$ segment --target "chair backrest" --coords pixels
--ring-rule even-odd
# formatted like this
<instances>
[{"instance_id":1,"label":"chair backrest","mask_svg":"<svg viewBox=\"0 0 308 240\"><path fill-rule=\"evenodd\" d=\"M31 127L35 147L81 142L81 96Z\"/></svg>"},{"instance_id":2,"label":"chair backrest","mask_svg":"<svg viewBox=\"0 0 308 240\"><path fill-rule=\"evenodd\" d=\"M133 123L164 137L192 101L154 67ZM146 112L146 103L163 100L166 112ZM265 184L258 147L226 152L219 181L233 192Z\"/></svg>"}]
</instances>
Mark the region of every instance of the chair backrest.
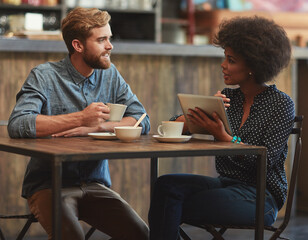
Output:
<instances>
[{"instance_id":1,"label":"chair backrest","mask_svg":"<svg viewBox=\"0 0 308 240\"><path fill-rule=\"evenodd\" d=\"M284 229L287 225L289 221L291 213L291 209L292 207L295 190L300 160L302 145L302 138L301 140L302 134L302 130L303 120L304 116L300 115L302 116L296 116L294 121L294 125L292 130L291 135L297 135L295 149L292 167L292 170L290 180L289 187L286 204L286 208L284 218L282 223L279 228Z\"/></svg>"}]
</instances>

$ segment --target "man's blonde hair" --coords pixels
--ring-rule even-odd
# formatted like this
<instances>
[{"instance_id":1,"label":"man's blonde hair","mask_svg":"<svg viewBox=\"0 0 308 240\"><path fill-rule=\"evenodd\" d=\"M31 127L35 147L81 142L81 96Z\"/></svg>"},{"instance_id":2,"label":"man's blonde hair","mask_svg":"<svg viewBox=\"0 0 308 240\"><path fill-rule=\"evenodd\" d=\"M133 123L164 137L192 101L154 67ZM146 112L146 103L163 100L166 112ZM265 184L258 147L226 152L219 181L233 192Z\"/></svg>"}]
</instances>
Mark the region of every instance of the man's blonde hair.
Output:
<instances>
[{"instance_id":1,"label":"man's blonde hair","mask_svg":"<svg viewBox=\"0 0 308 240\"><path fill-rule=\"evenodd\" d=\"M66 17L62 21L62 35L66 45L70 54L74 53L74 49L72 45L72 40L77 39L83 43L85 43L86 39L91 36L91 29L96 28L103 27L109 23L111 17L107 11L102 11L98 9L94 8L84 8L78 7L69 12Z\"/></svg>"}]
</instances>

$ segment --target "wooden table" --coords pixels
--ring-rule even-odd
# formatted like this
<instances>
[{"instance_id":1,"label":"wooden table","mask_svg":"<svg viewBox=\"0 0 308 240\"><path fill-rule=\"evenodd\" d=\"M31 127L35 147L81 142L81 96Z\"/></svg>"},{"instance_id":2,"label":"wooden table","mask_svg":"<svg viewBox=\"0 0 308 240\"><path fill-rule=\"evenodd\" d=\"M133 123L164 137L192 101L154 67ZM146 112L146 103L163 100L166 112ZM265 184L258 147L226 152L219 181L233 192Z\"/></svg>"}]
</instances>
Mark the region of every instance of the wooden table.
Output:
<instances>
[{"instance_id":1,"label":"wooden table","mask_svg":"<svg viewBox=\"0 0 308 240\"><path fill-rule=\"evenodd\" d=\"M41 158L43 160L51 160L52 164L53 203L53 235L56 240L61 239L61 207L62 163L68 161L88 161L102 159L118 159L151 158L151 189L158 174L158 158L171 157L200 156L235 155L257 155L257 192L256 223L255 239L262 240L264 231L264 205L266 178L266 147L244 145L225 142L218 142L192 139L186 143L159 143L149 135L146 136L142 136L140 140L132 143L125 143L118 140L95 140L88 137L66 138L51 138L29 139L11 139L7 137L0 137L0 150L4 151L28 156Z\"/></svg>"}]
</instances>

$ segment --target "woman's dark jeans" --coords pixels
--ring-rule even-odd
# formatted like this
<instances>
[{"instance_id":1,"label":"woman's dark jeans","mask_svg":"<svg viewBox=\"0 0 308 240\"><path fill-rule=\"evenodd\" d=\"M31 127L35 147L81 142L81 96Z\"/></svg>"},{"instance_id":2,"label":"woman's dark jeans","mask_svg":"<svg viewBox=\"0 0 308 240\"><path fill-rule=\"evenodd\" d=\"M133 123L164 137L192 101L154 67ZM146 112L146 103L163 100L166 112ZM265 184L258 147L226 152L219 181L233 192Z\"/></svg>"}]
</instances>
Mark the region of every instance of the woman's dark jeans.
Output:
<instances>
[{"instance_id":1,"label":"woman's dark jeans","mask_svg":"<svg viewBox=\"0 0 308 240\"><path fill-rule=\"evenodd\" d=\"M151 240L177 240L180 224L185 223L190 223L195 224L199 223L220 224L249 225L255 224L256 198L256 188L236 180L221 177L217 178L190 174L172 174L159 177L155 184L153 196L151 200L149 215L150 237ZM266 189L265 208L264 216L265 225L270 226L276 219L278 211L276 203L271 194Z\"/></svg>"}]
</instances>

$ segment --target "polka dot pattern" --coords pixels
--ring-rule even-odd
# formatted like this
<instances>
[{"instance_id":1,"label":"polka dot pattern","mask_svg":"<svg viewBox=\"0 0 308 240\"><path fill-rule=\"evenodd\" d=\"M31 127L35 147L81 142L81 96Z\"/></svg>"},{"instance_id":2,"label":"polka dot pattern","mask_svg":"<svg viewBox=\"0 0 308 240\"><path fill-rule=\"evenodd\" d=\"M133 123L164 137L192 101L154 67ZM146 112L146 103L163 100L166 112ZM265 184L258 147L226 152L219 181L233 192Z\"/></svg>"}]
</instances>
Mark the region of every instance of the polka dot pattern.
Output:
<instances>
[{"instance_id":1,"label":"polka dot pattern","mask_svg":"<svg viewBox=\"0 0 308 240\"><path fill-rule=\"evenodd\" d=\"M289 96L277 89L275 85L271 85L264 91L256 96L253 104L250 109L250 113L244 125L240 128L243 112L243 108L244 96L240 88L234 89L227 88L222 91L231 101L227 112L233 134L240 137L244 143L254 145L263 146L267 147L267 189L271 192L277 203L279 210L286 199L287 189L287 183L284 165L288 149L287 143L293 124L295 114L293 101ZM218 173L222 176L236 179L251 185L256 185L256 156L246 156L222 156L216 157L216 168Z\"/></svg>"}]
</instances>

